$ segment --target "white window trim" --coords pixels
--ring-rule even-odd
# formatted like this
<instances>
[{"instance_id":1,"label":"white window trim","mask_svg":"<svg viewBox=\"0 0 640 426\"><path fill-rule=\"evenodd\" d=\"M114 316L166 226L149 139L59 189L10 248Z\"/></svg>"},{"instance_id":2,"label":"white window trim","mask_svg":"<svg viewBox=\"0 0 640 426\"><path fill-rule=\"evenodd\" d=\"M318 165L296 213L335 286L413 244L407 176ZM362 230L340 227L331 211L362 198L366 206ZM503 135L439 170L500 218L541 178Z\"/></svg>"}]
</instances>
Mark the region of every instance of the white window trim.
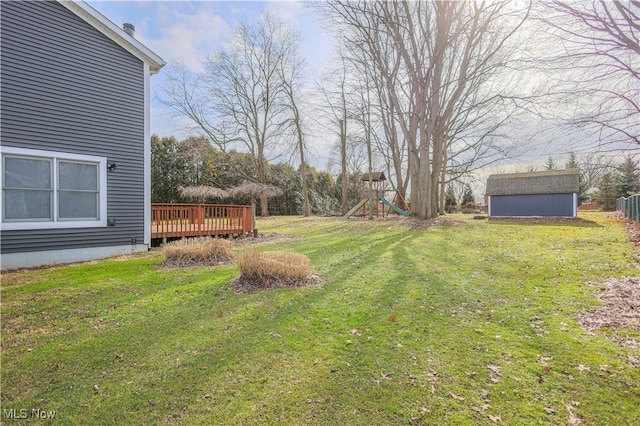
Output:
<instances>
[{"instance_id":1,"label":"white window trim","mask_svg":"<svg viewBox=\"0 0 640 426\"><path fill-rule=\"evenodd\" d=\"M0 153L3 154L47 158L59 160L67 160L85 162L97 163L99 171L99 193L98 220L57 220L57 196L53 196L53 209L56 220L52 221L1 222L1 231L10 230L53 229L102 227L107 227L107 158L103 157L39 150L2 146L0 146ZM0 191L3 187L4 170L0 174ZM3 213L3 204L4 196L0 196L0 213ZM57 167L54 170L54 175L56 175ZM57 176L53 177L57 180Z\"/></svg>"}]
</instances>

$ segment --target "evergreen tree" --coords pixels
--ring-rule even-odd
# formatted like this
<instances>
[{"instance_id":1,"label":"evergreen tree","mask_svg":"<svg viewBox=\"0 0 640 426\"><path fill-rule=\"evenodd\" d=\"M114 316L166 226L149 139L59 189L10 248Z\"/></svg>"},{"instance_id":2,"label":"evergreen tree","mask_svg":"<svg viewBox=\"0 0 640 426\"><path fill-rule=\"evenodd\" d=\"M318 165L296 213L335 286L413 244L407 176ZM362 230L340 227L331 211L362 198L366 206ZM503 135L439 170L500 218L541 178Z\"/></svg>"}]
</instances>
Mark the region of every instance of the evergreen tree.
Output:
<instances>
[{"instance_id":1,"label":"evergreen tree","mask_svg":"<svg viewBox=\"0 0 640 426\"><path fill-rule=\"evenodd\" d=\"M598 182L598 191L594 194L593 199L597 202L602 205L603 210L607 211L611 211L615 209L616 201L617 196L616 191L615 179L613 173L607 171Z\"/></svg>"},{"instance_id":2,"label":"evergreen tree","mask_svg":"<svg viewBox=\"0 0 640 426\"><path fill-rule=\"evenodd\" d=\"M469 203L475 203L475 197L473 193L472 189L469 184L465 184L461 204L463 206Z\"/></svg>"},{"instance_id":3,"label":"evergreen tree","mask_svg":"<svg viewBox=\"0 0 640 426\"><path fill-rule=\"evenodd\" d=\"M577 156L574 152L571 152L569 156L569 160L567 162L565 166L566 169L579 169L580 167Z\"/></svg>"},{"instance_id":4,"label":"evergreen tree","mask_svg":"<svg viewBox=\"0 0 640 426\"><path fill-rule=\"evenodd\" d=\"M640 188L639 185L640 172L638 169L638 162L628 155L623 162L618 168L614 176L615 183L616 197L627 197L638 192Z\"/></svg>"},{"instance_id":5,"label":"evergreen tree","mask_svg":"<svg viewBox=\"0 0 640 426\"><path fill-rule=\"evenodd\" d=\"M187 179L185 165L181 156L179 155L180 143L175 137L160 137L154 134L151 138L151 201L157 203L171 203L180 201L180 195L177 187L185 184Z\"/></svg>"},{"instance_id":6,"label":"evergreen tree","mask_svg":"<svg viewBox=\"0 0 640 426\"><path fill-rule=\"evenodd\" d=\"M220 152L215 149L205 137L190 137L181 142L179 147L178 154L181 157L187 179L186 186L215 186L215 182L217 173L217 164L219 161Z\"/></svg>"},{"instance_id":7,"label":"evergreen tree","mask_svg":"<svg viewBox=\"0 0 640 426\"><path fill-rule=\"evenodd\" d=\"M588 200L589 198L587 192L590 188L586 174L580 169L580 165L577 157L575 153L571 152L568 160L565 166L566 169L576 169L580 170L579 177L579 182L578 203L579 205Z\"/></svg>"},{"instance_id":8,"label":"evergreen tree","mask_svg":"<svg viewBox=\"0 0 640 426\"><path fill-rule=\"evenodd\" d=\"M552 156L549 156L544 166L544 170L555 170L557 169L557 165Z\"/></svg>"},{"instance_id":9,"label":"evergreen tree","mask_svg":"<svg viewBox=\"0 0 640 426\"><path fill-rule=\"evenodd\" d=\"M446 189L445 198L445 207L457 206L457 201L453 187L449 184Z\"/></svg>"}]
</instances>

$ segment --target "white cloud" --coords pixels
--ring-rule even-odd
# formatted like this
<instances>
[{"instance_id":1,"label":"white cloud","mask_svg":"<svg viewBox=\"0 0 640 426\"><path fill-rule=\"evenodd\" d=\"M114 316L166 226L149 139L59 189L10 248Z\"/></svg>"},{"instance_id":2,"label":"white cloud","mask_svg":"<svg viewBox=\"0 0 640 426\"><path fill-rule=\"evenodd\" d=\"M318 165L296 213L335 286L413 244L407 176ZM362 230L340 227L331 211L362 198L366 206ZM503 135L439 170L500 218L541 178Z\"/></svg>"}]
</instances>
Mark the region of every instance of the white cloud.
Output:
<instances>
[{"instance_id":1,"label":"white cloud","mask_svg":"<svg viewBox=\"0 0 640 426\"><path fill-rule=\"evenodd\" d=\"M301 14L303 10L303 6L302 2L289 0L287 1L271 0L267 2L265 9L285 22L293 25L297 25Z\"/></svg>"},{"instance_id":2,"label":"white cloud","mask_svg":"<svg viewBox=\"0 0 640 426\"><path fill-rule=\"evenodd\" d=\"M174 63L182 60L187 68L198 72L203 70L203 63L207 53L211 52L222 45L227 38L231 30L226 21L210 6L200 7L189 12L180 7L180 3L159 3L153 22L145 20L139 36L140 41L157 53L168 63ZM160 36L156 38L149 36L151 24Z\"/></svg>"}]
</instances>

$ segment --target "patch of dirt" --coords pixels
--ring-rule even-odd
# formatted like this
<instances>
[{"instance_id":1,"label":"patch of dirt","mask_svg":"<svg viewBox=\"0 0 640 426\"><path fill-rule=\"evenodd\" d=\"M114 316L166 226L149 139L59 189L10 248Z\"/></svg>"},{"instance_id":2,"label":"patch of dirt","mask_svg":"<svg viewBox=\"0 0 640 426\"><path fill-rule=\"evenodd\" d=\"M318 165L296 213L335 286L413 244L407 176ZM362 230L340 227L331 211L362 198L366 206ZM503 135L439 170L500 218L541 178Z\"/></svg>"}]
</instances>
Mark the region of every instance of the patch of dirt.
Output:
<instances>
[{"instance_id":1,"label":"patch of dirt","mask_svg":"<svg viewBox=\"0 0 640 426\"><path fill-rule=\"evenodd\" d=\"M620 278L610 278L602 282L588 284L599 287L596 297L602 304L583 314L579 314L577 318L579 323L586 331L591 332L602 329L609 329L612 333L605 336L623 346L638 348L638 333L640 333L640 277L624 277ZM628 336L630 330L634 336Z\"/></svg>"},{"instance_id":2,"label":"patch of dirt","mask_svg":"<svg viewBox=\"0 0 640 426\"><path fill-rule=\"evenodd\" d=\"M453 226L459 224L460 222L444 217L440 217L432 219L424 220L426 219L410 218L406 219L401 222L399 222L398 226L411 229L422 229L439 226Z\"/></svg>"},{"instance_id":3,"label":"patch of dirt","mask_svg":"<svg viewBox=\"0 0 640 426\"><path fill-rule=\"evenodd\" d=\"M311 274L303 280L295 279L287 279L272 277L268 277L260 279L248 279L245 277L239 277L232 281L234 288L237 293L251 293L263 290L289 288L295 288L320 284L324 281L317 275L315 274Z\"/></svg>"}]
</instances>

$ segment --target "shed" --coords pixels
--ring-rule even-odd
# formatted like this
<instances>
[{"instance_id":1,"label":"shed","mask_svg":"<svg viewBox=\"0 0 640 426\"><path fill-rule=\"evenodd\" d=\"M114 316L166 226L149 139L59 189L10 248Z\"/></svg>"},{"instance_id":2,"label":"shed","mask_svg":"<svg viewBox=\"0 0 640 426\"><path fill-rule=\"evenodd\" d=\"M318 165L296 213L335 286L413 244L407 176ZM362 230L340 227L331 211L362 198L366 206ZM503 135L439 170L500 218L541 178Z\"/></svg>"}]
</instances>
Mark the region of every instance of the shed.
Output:
<instances>
[{"instance_id":1,"label":"shed","mask_svg":"<svg viewBox=\"0 0 640 426\"><path fill-rule=\"evenodd\" d=\"M577 213L579 185L579 170L574 169L537 172L502 174L496 174L488 176L486 193L488 197L489 217L531 216L575 217Z\"/></svg>"},{"instance_id":2,"label":"shed","mask_svg":"<svg viewBox=\"0 0 640 426\"><path fill-rule=\"evenodd\" d=\"M158 72L165 64L162 58L135 39L132 24L123 29L109 20L84 1L3 1L0 13L1 50L0 87L1 106L0 127L2 135L0 181L1 268L6 269L87 260L145 251L149 248L151 231L150 168L150 76Z\"/></svg>"}]
</instances>

